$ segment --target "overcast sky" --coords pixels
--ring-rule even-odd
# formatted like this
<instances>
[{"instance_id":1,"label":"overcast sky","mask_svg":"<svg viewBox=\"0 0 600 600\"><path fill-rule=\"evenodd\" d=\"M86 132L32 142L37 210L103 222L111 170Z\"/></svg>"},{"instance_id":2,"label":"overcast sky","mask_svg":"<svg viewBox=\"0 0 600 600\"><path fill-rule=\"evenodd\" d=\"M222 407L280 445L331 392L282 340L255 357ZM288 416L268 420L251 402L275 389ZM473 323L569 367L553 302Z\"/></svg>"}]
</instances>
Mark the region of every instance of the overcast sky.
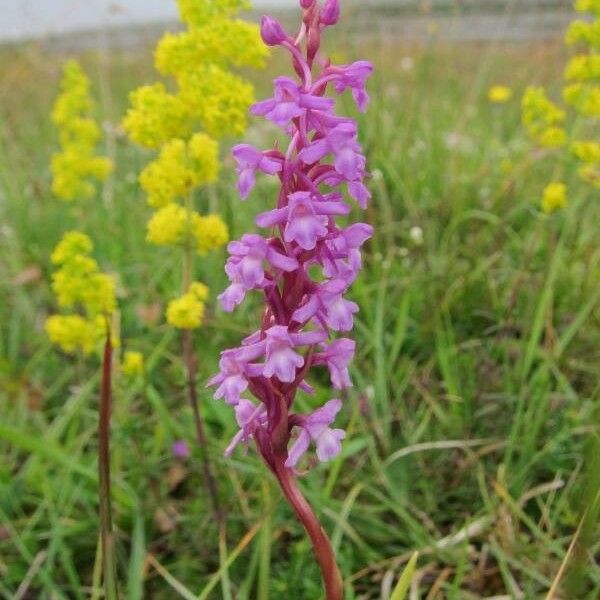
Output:
<instances>
[{"instance_id":1,"label":"overcast sky","mask_svg":"<svg viewBox=\"0 0 600 600\"><path fill-rule=\"evenodd\" d=\"M0 0L0 39L11 39L48 34L59 34L66 31L114 25L122 25L173 18L176 16L176 0ZM254 5L258 7L293 4L295 0L254 0Z\"/></svg>"}]
</instances>

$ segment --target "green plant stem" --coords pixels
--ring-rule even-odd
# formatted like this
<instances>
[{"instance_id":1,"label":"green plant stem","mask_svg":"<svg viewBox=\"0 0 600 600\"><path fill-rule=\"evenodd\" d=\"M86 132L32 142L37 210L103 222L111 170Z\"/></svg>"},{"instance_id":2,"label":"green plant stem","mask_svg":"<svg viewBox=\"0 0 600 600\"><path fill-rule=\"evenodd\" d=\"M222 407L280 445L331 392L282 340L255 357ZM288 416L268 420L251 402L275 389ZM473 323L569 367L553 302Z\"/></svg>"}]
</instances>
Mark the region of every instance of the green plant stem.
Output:
<instances>
[{"instance_id":1,"label":"green plant stem","mask_svg":"<svg viewBox=\"0 0 600 600\"><path fill-rule=\"evenodd\" d=\"M201 450L201 459L204 478L211 500L214 513L218 523L221 524L224 517L219 503L217 486L208 454L208 443L201 415L199 410L196 386L196 360L194 354L192 332L191 330L184 330L182 335L183 349L183 355L187 373L187 381L188 399L193 413L196 433L196 438Z\"/></svg>"},{"instance_id":2,"label":"green plant stem","mask_svg":"<svg viewBox=\"0 0 600 600\"><path fill-rule=\"evenodd\" d=\"M295 477L292 470L285 467L285 457L277 456L275 460L275 474L286 498L310 537L315 555L320 567L325 588L327 600L343 600L344 595L343 582L336 560L332 545L328 537L311 507L300 491Z\"/></svg>"},{"instance_id":3,"label":"green plant stem","mask_svg":"<svg viewBox=\"0 0 600 600\"><path fill-rule=\"evenodd\" d=\"M115 600L119 598L117 582L112 519L110 468L110 429L112 385L112 347L110 327L107 326L106 339L103 358L99 414L98 439L99 497L99 510L101 541L103 565L103 583L106 599Z\"/></svg>"},{"instance_id":4,"label":"green plant stem","mask_svg":"<svg viewBox=\"0 0 600 600\"><path fill-rule=\"evenodd\" d=\"M199 404L196 385L197 373L197 363L193 345L193 330L187 329L182 332L182 351L187 377L188 400L193 413L197 442L201 451L201 462L204 480L209 494L215 519L219 529L219 545L221 560L226 552L226 521L225 514L219 501L218 488L210 459L207 439L201 414L199 408ZM193 255L189 239L184 248L183 271L183 281L184 291L187 292L192 281ZM227 600L231 594L226 570L222 578L223 596ZM186 207L189 218L192 213L191 199L189 196L186 200ZM187 219L191 223L191 218Z\"/></svg>"},{"instance_id":5,"label":"green plant stem","mask_svg":"<svg viewBox=\"0 0 600 600\"><path fill-rule=\"evenodd\" d=\"M196 386L197 370L197 364L193 344L193 334L191 329L185 329L182 335L182 348L183 358L187 374L187 381L188 399L193 414L198 445L200 446L202 466L205 482L210 496L215 517L220 526L225 520L219 503L217 486L210 461L208 450L208 441L205 433L204 426L200 411ZM191 239L188 239L184 249L183 266L183 284L184 292L188 291L192 281L193 258L191 244ZM191 227L191 218L192 212L191 197L187 196L186 201L186 208L188 215L188 221Z\"/></svg>"}]
</instances>

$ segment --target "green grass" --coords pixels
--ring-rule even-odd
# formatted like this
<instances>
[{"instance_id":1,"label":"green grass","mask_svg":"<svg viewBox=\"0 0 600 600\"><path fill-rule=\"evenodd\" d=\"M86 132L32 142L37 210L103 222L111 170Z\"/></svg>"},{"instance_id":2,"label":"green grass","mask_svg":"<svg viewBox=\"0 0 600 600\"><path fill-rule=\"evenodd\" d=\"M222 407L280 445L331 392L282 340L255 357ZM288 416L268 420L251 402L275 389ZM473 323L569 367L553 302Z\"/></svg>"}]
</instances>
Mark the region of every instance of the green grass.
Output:
<instances>
[{"instance_id":1,"label":"green grass","mask_svg":"<svg viewBox=\"0 0 600 600\"><path fill-rule=\"evenodd\" d=\"M349 599L389 598L414 551L420 551L410 598L545 598L564 561L563 598L592 599L600 596L599 546L596 525L598 480L590 458L598 449L598 205L592 189L577 182L574 164L532 152L519 123L519 96L527 83L542 82L558 93L564 55L559 41L542 45L407 45L364 40L358 48L340 36L329 44L348 59L369 57L377 66L369 115L361 117L362 137L373 173L373 201L365 215L377 231L365 255L365 271L351 292L362 308L355 332L358 350L353 369L354 386L339 420L349 430L343 453L334 463L316 467L301 483L319 513L337 551ZM125 598L221 598L220 576L226 565L235 599L315 599L321 596L320 580L306 539L253 448L226 461L221 455L236 427L231 411L201 387L202 406L228 520L227 559L222 556L196 451L177 474L169 448L174 439L194 440L192 416L185 401L183 368L176 334L149 314L179 291L181 264L176 252L149 247L144 241L147 210L135 177L149 156L128 144L118 126L130 88L154 80L149 50L84 56L117 162L117 171L97 201L69 208L50 197L48 162L57 140L47 115L56 91L61 57L32 44L0 53L0 390L0 596L6 598L99 598L96 437L99 367L97 360L75 361L59 354L46 340L41 326L55 306L49 289L51 249L67 228L80 226L92 235L101 266L118 276L123 347L142 350L148 363L145 382L116 381L113 438L114 495L119 578ZM196 337L201 383L215 372L219 351L251 331L259 313L256 300L230 317L214 309ZM197 205L222 211L236 237L251 226L252 216L269 205L275 189L264 180L247 204L237 201L229 159L222 182ZM554 177L570 183L569 208L551 217L541 215L537 205L544 185ZM223 253L196 262L196 273L216 293L224 286ZM489 84L513 85L516 98L504 106L490 106L485 98ZM246 137L267 146L274 131L256 122ZM259 96L265 96L269 78L284 67L279 56L257 82ZM330 394L325 377L318 383L320 399ZM421 245L409 233L416 225L424 231ZM402 70L401 56L411 56L414 68ZM568 549L585 515L573 552Z\"/></svg>"}]
</instances>

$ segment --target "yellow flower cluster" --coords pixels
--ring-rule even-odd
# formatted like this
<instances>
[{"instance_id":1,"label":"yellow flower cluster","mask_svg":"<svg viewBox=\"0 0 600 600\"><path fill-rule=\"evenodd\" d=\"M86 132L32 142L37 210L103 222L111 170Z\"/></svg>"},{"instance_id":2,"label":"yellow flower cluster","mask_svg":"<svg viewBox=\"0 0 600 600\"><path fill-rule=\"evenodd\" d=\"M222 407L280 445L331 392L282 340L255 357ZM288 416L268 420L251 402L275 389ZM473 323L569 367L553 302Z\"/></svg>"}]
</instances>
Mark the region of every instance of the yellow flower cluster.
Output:
<instances>
[{"instance_id":1,"label":"yellow flower cluster","mask_svg":"<svg viewBox=\"0 0 600 600\"><path fill-rule=\"evenodd\" d=\"M583 117L600 118L600 2L596 0L579 0L575 6L576 10L582 13L589 12L593 15L593 20L575 20L568 29L565 40L568 45L577 47L579 52L572 57L565 69L565 78L566 84L563 91L563 96L566 103L570 105Z\"/></svg>"},{"instance_id":2,"label":"yellow flower cluster","mask_svg":"<svg viewBox=\"0 0 600 600\"><path fill-rule=\"evenodd\" d=\"M146 148L157 148L171 138L187 137L192 132L192 116L187 106L182 103L180 97L170 94L163 83L159 82L152 85L143 86L131 92L129 98L131 106L124 119L123 124L131 140Z\"/></svg>"},{"instance_id":3,"label":"yellow flower cluster","mask_svg":"<svg viewBox=\"0 0 600 600\"><path fill-rule=\"evenodd\" d=\"M492 103L500 104L508 102L512 97L512 90L510 87L497 85L489 88L488 93L488 100Z\"/></svg>"},{"instance_id":4,"label":"yellow flower cluster","mask_svg":"<svg viewBox=\"0 0 600 600\"><path fill-rule=\"evenodd\" d=\"M572 144L572 153L578 158L581 163L579 170L579 174L582 179L596 187L600 187L600 143L595 141L577 141Z\"/></svg>"},{"instance_id":5,"label":"yellow flower cluster","mask_svg":"<svg viewBox=\"0 0 600 600\"><path fill-rule=\"evenodd\" d=\"M600 55L586 54L580 54L571 58L565 69L565 80L570 82L574 81L587 82L600 80Z\"/></svg>"},{"instance_id":6,"label":"yellow flower cluster","mask_svg":"<svg viewBox=\"0 0 600 600\"><path fill-rule=\"evenodd\" d=\"M180 76L181 86L180 96L182 101L197 116L199 125L212 136L219 139L229 136L240 136L246 130L248 109L254 100L254 93L251 85L240 77L215 64L210 64L198 68L192 71L186 71Z\"/></svg>"},{"instance_id":7,"label":"yellow flower cluster","mask_svg":"<svg viewBox=\"0 0 600 600\"><path fill-rule=\"evenodd\" d=\"M597 21L591 22L580 20L576 20L571 23L567 31L566 38L565 38L568 45L584 44L593 48L600 48L600 22Z\"/></svg>"},{"instance_id":8,"label":"yellow flower cluster","mask_svg":"<svg viewBox=\"0 0 600 600\"><path fill-rule=\"evenodd\" d=\"M147 241L156 245L175 245L183 243L186 236L186 231L190 229L188 214L184 207L177 204L170 204L155 212L148 223L147 232Z\"/></svg>"},{"instance_id":9,"label":"yellow flower cluster","mask_svg":"<svg viewBox=\"0 0 600 600\"><path fill-rule=\"evenodd\" d=\"M79 315L53 315L46 320L45 327L46 332L51 342L58 346L67 354L74 354L80 351L85 354L89 354L97 348L99 343L103 340L106 334L106 325L104 319L99 316L93 319L87 319Z\"/></svg>"},{"instance_id":10,"label":"yellow flower cluster","mask_svg":"<svg viewBox=\"0 0 600 600\"><path fill-rule=\"evenodd\" d=\"M547 185L543 192L541 206L544 213L551 214L557 210L565 207L567 203L567 188L565 184L560 182L554 182Z\"/></svg>"},{"instance_id":11,"label":"yellow flower cluster","mask_svg":"<svg viewBox=\"0 0 600 600\"><path fill-rule=\"evenodd\" d=\"M567 136L563 126L567 114L548 98L543 88L530 86L526 90L522 100L522 114L523 122L530 136L543 147L552 148L561 146L566 142Z\"/></svg>"},{"instance_id":12,"label":"yellow flower cluster","mask_svg":"<svg viewBox=\"0 0 600 600\"><path fill-rule=\"evenodd\" d=\"M241 10L248 10L251 6L249 0L178 0L178 4L181 17L183 21L191 26L203 27L211 18L233 15Z\"/></svg>"},{"instance_id":13,"label":"yellow flower cluster","mask_svg":"<svg viewBox=\"0 0 600 600\"><path fill-rule=\"evenodd\" d=\"M72 201L78 199L87 199L93 196L95 192L94 180L100 182L106 179L112 169L112 163L108 158L96 155L95 148L101 137L100 128L91 116L93 104L90 94L90 82L77 61L71 60L65 64L58 97L55 102L51 116L53 122L59 130L60 152L53 155L51 163L52 180L52 190L55 196L65 201Z\"/></svg>"},{"instance_id":14,"label":"yellow flower cluster","mask_svg":"<svg viewBox=\"0 0 600 600\"><path fill-rule=\"evenodd\" d=\"M210 214L206 216L194 215L194 219L192 225L192 231L197 243L197 250L200 255L205 255L214 248L221 247L227 243L229 239L229 234L227 226L219 215L215 214Z\"/></svg>"},{"instance_id":15,"label":"yellow flower cluster","mask_svg":"<svg viewBox=\"0 0 600 600\"><path fill-rule=\"evenodd\" d=\"M588 12L593 14L598 17L600 17L600 0L576 0L575 5L575 10L579 12Z\"/></svg>"},{"instance_id":16,"label":"yellow flower cluster","mask_svg":"<svg viewBox=\"0 0 600 600\"><path fill-rule=\"evenodd\" d=\"M579 114L584 121L588 121L586 128L590 133L593 129L592 121L596 121L596 132L600 115L600 0L579 0L576 4L576 11L592 13L593 19L589 21L576 20L569 28L566 38L568 44L576 45L587 52L575 55L568 64L565 70L565 78L568 83L564 90L564 98ZM596 187L600 187L600 143L596 140L574 140L571 146L573 153L581 163L579 174L582 179Z\"/></svg>"},{"instance_id":17,"label":"yellow flower cluster","mask_svg":"<svg viewBox=\"0 0 600 600\"><path fill-rule=\"evenodd\" d=\"M170 325L179 329L195 329L201 326L204 318L205 308L205 302L208 297L208 288L203 284L199 282L195 282L190 285L187 293L180 297L171 301L168 306L167 311L167 320Z\"/></svg>"},{"instance_id":18,"label":"yellow flower cluster","mask_svg":"<svg viewBox=\"0 0 600 600\"><path fill-rule=\"evenodd\" d=\"M68 353L73 353L80 350L87 354L92 351L103 338L106 330L106 320L116 308L115 286L112 278L100 272L96 261L90 256L93 246L89 237L79 231L70 231L65 234L51 255L51 262L59 268L52 276L52 289L57 298L58 305L63 309L78 310L86 317L76 314L51 316L46 322L45 328L50 340Z\"/></svg>"},{"instance_id":19,"label":"yellow flower cluster","mask_svg":"<svg viewBox=\"0 0 600 600\"><path fill-rule=\"evenodd\" d=\"M184 32L176 34L167 33L159 42L155 51L155 64L158 71L164 75L170 75L177 76L187 71L193 70L196 65L206 63L208 56L211 62L225 67L230 64L236 67L252 67L259 68L263 66L265 57L264 45L256 44L256 29L255 25L240 20L219 16L201 26L192 28Z\"/></svg>"},{"instance_id":20,"label":"yellow flower cluster","mask_svg":"<svg viewBox=\"0 0 600 600\"><path fill-rule=\"evenodd\" d=\"M227 243L229 236L227 225L219 215L215 214L203 216L194 211L188 211L183 207L177 204L169 204L155 212L148 224L147 241L156 245L163 246L185 245L190 239L194 240L199 254L204 255L213 250L221 247Z\"/></svg>"},{"instance_id":21,"label":"yellow flower cluster","mask_svg":"<svg viewBox=\"0 0 600 600\"><path fill-rule=\"evenodd\" d=\"M131 378L143 375L144 371L144 358L142 353L135 351L128 351L124 353L123 362L121 368L123 374Z\"/></svg>"},{"instance_id":22,"label":"yellow flower cluster","mask_svg":"<svg viewBox=\"0 0 600 600\"><path fill-rule=\"evenodd\" d=\"M199 127L217 139L227 135L238 135L245 130L247 110L254 99L252 86L244 80L228 71L228 66L263 67L267 51L260 38L257 26L231 17L234 12L247 7L247 3L236 0L178 0L181 18L188 26L187 30L178 34L167 33L158 44L155 53L155 63L158 71L175 79L176 91L172 94L160 83L138 89L131 96L131 106L124 120L124 126L133 141L150 148L157 148L172 138L187 138Z\"/></svg>"},{"instance_id":23,"label":"yellow flower cluster","mask_svg":"<svg viewBox=\"0 0 600 600\"><path fill-rule=\"evenodd\" d=\"M52 289L56 296L60 307L65 308L83 307L88 314L110 314L116 306L114 279L99 271L97 262L89 255L93 247L90 238L77 230L66 233L55 249L51 257L52 262L60 268L53 274Z\"/></svg>"},{"instance_id":24,"label":"yellow flower cluster","mask_svg":"<svg viewBox=\"0 0 600 600\"><path fill-rule=\"evenodd\" d=\"M148 202L155 210L147 225L147 241L159 246L183 246L188 256L192 249L203 255L226 244L229 238L228 227L218 214L201 215L193 207L192 195L194 190L217 180L220 166L218 140L231 135L240 136L246 128L248 110L254 99L253 87L245 79L231 72L231 68L264 66L268 51L260 38L259 27L234 17L240 10L249 8L248 0L177 0L181 19L188 26L182 33L165 33L155 49L155 67L161 75L172 78L174 84L169 88L161 82L139 88L130 95L130 107L122 123L131 140L147 148L158 150L157 156L140 174L139 180ZM208 289L201 292L196 284L181 297L172 301L167 308L167 321L177 328L190 329L201 326Z\"/></svg>"},{"instance_id":25,"label":"yellow flower cluster","mask_svg":"<svg viewBox=\"0 0 600 600\"><path fill-rule=\"evenodd\" d=\"M578 126L572 128L570 136L565 128L566 112L548 98L543 88L530 87L526 90L522 103L522 116L525 127L532 138L542 147L553 148L564 146L569 141L571 152L581 164L578 170L581 179L600 188L600 142L594 139L577 139L576 134L584 126L588 138L590 132L596 131L600 117L600 0L575 0L575 10L582 13L591 12L592 19L576 19L568 28L565 38L566 44L577 48L577 52L569 61L564 72L564 80L563 97L566 103L571 106L578 115ZM541 204L543 212L550 213L567 205L567 188L564 183L556 182L548 185L542 195Z\"/></svg>"},{"instance_id":26,"label":"yellow flower cluster","mask_svg":"<svg viewBox=\"0 0 600 600\"><path fill-rule=\"evenodd\" d=\"M219 171L218 144L214 140L204 133L197 133L187 143L181 139L175 138L164 144L157 159L149 164L140 175L140 183L147 195L148 202L152 207L159 208L164 207L180 198L186 198L193 188L217 181Z\"/></svg>"}]
</instances>

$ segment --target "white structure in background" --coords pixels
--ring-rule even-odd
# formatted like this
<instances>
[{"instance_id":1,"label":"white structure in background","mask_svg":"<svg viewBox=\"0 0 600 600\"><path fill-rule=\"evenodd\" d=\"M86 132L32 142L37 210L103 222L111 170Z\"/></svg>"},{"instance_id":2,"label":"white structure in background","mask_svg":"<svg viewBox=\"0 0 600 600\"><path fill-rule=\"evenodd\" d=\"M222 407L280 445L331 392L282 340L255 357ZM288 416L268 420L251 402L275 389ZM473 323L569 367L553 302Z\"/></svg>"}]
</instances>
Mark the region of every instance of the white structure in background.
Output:
<instances>
[{"instance_id":1,"label":"white structure in background","mask_svg":"<svg viewBox=\"0 0 600 600\"><path fill-rule=\"evenodd\" d=\"M572 16L569 10L573 0L456 0L450 4L457 10L436 12L423 11L423 7L448 6L447 0L343 0L350 13L353 7L361 12L360 17L346 21L351 28L346 32L355 36L370 35L382 40L409 39L429 40L439 38L455 41L478 41L550 38L560 35ZM143 37L145 26L137 32L128 30L128 25L155 26L155 31L149 34L156 36L156 26L177 19L176 0L0 0L0 42L39 37L52 37L67 33L86 32L70 43L77 47L134 44ZM298 0L253 0L254 7L260 10L298 6ZM408 14L389 10L412 6L414 11ZM410 58L404 57L402 65L403 70L410 70ZM378 17L374 7L387 7ZM97 30L98 35L87 36L89 30ZM367 26L364 20L372 19Z\"/></svg>"},{"instance_id":2,"label":"white structure in background","mask_svg":"<svg viewBox=\"0 0 600 600\"><path fill-rule=\"evenodd\" d=\"M177 15L175 0L0 0L0 41L9 41L49 35L57 35L81 30L156 23L175 19ZM253 0L256 7L293 5L294 0Z\"/></svg>"}]
</instances>

